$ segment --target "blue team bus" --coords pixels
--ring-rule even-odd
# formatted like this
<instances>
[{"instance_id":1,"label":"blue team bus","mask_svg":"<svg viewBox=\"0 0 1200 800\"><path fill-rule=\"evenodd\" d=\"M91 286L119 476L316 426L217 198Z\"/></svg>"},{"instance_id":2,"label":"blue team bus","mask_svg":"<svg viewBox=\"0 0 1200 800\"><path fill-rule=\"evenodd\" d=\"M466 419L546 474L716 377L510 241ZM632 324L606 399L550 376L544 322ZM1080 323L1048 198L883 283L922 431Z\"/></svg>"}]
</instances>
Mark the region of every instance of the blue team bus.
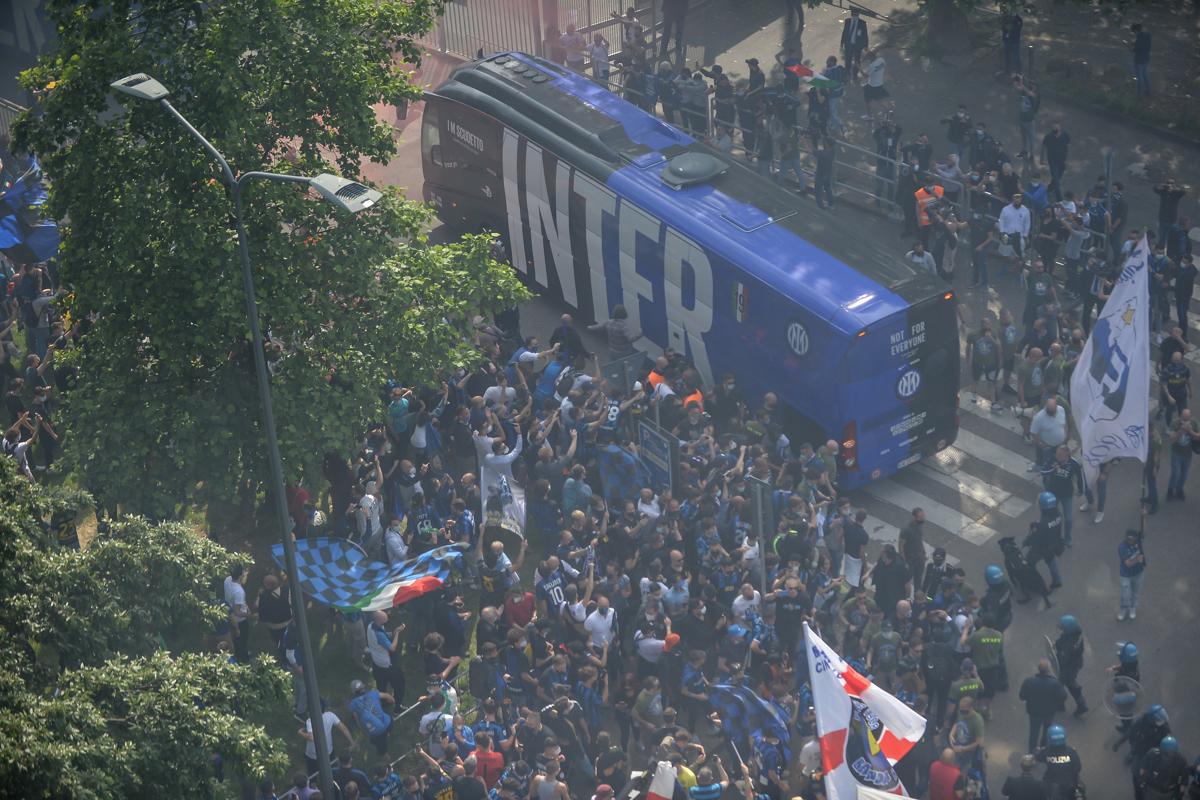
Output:
<instances>
[{"instance_id":1,"label":"blue team bus","mask_svg":"<svg viewBox=\"0 0 1200 800\"><path fill-rule=\"evenodd\" d=\"M785 406L791 441L836 439L842 444L839 473L847 489L890 474L953 443L958 427L959 344L954 296L945 283L910 266L899 253L870 244L856 221L805 202L738 162L585 79L547 61L515 52L487 57L458 69L442 86L426 93L422 129L424 195L447 224L501 232L513 263L530 285L578 310L583 318L605 320L613 306L621 303L646 337L638 345L649 352L668 347L685 354L711 387L714 377L731 372L752 401L773 390Z\"/></svg>"}]
</instances>

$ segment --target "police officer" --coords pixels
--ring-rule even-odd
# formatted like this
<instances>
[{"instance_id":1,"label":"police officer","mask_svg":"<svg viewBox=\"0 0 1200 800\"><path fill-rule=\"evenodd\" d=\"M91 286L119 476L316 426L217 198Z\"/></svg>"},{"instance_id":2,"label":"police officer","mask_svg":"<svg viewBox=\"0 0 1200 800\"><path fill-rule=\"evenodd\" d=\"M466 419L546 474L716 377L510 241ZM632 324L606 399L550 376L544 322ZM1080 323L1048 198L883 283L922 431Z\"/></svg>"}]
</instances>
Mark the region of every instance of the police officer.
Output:
<instances>
[{"instance_id":1,"label":"police officer","mask_svg":"<svg viewBox=\"0 0 1200 800\"><path fill-rule=\"evenodd\" d=\"M1054 644L1055 653L1059 664L1059 678L1074 699L1076 707L1073 715L1080 719L1089 709L1083 697L1082 689L1078 684L1078 674L1082 668L1084 657L1084 647L1081 627L1074 615L1064 614L1059 621L1060 634Z\"/></svg>"},{"instance_id":2,"label":"police officer","mask_svg":"<svg viewBox=\"0 0 1200 800\"><path fill-rule=\"evenodd\" d=\"M1127 739L1130 744L1130 762L1137 763L1146 752L1161 741L1163 737L1170 735L1169 715L1163 705L1155 704L1137 718L1126 732L1119 736L1112 746L1112 751L1116 752Z\"/></svg>"},{"instance_id":3,"label":"police officer","mask_svg":"<svg viewBox=\"0 0 1200 800\"><path fill-rule=\"evenodd\" d=\"M1140 683L1139 653L1136 644L1132 642L1118 643L1117 651L1118 657L1118 663L1109 667L1108 672L1112 675L1114 680L1121 678L1126 678ZM1123 697L1127 692L1117 690L1114 694L1114 704L1119 714L1123 705L1136 702L1136 695L1128 697ZM1124 733L1130 728L1131 719L1120 719L1117 728L1118 733Z\"/></svg>"},{"instance_id":4,"label":"police officer","mask_svg":"<svg viewBox=\"0 0 1200 800\"><path fill-rule=\"evenodd\" d=\"M1186 761L1179 752L1178 743L1175 737L1169 735L1162 738L1157 746L1150 749L1134 767L1133 780L1136 800L1179 800L1188 779L1188 769Z\"/></svg>"},{"instance_id":5,"label":"police officer","mask_svg":"<svg viewBox=\"0 0 1200 800\"><path fill-rule=\"evenodd\" d=\"M1051 790L1051 800L1074 800L1081 772L1081 761L1077 751L1068 745L1066 731L1062 725L1054 724L1048 728L1046 738L1048 744L1037 753L1037 759L1047 765L1043 778Z\"/></svg>"},{"instance_id":6,"label":"police officer","mask_svg":"<svg viewBox=\"0 0 1200 800\"><path fill-rule=\"evenodd\" d=\"M985 580L987 588L980 604L981 615L986 621L989 626L1003 633L1012 622L1012 588L1002 569L999 565L992 564L987 566L985 570Z\"/></svg>"},{"instance_id":7,"label":"police officer","mask_svg":"<svg viewBox=\"0 0 1200 800\"><path fill-rule=\"evenodd\" d=\"M1038 499L1041 516L1039 520L1031 524L1029 533L1022 544L1028 548L1027 559L1030 566L1036 568L1038 561L1045 561L1051 577L1050 590L1063 586L1056 558L1064 552L1064 534L1065 524L1056 496L1051 492L1043 490Z\"/></svg>"}]
</instances>

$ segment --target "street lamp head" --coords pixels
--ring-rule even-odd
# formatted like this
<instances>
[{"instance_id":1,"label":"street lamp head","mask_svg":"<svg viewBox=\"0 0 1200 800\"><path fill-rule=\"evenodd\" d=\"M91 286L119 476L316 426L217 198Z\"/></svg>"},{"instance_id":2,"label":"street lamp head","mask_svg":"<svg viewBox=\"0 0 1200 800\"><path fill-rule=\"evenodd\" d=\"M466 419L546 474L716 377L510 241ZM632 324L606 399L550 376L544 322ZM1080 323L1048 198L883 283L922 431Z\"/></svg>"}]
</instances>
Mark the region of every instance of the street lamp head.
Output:
<instances>
[{"instance_id":1,"label":"street lamp head","mask_svg":"<svg viewBox=\"0 0 1200 800\"><path fill-rule=\"evenodd\" d=\"M357 213L373 206L383 197L381 193L360 183L324 172L310 179L309 184L320 193L325 200L349 213Z\"/></svg>"},{"instance_id":2,"label":"street lamp head","mask_svg":"<svg viewBox=\"0 0 1200 800\"><path fill-rule=\"evenodd\" d=\"M113 89L120 93L142 100L157 101L168 96L169 92L160 82L144 73L138 73L121 79L110 84Z\"/></svg>"}]
</instances>

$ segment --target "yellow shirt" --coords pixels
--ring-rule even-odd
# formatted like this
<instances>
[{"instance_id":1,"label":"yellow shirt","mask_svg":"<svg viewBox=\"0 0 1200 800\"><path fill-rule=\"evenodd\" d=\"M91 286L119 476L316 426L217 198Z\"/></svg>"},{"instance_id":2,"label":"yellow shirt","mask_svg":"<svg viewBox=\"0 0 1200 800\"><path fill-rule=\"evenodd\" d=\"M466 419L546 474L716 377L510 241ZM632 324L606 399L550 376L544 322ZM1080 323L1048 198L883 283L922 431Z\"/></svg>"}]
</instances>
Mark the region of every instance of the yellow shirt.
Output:
<instances>
[{"instance_id":1,"label":"yellow shirt","mask_svg":"<svg viewBox=\"0 0 1200 800\"><path fill-rule=\"evenodd\" d=\"M677 781L687 790L697 785L697 779L695 774L688 767L681 764L677 768Z\"/></svg>"}]
</instances>

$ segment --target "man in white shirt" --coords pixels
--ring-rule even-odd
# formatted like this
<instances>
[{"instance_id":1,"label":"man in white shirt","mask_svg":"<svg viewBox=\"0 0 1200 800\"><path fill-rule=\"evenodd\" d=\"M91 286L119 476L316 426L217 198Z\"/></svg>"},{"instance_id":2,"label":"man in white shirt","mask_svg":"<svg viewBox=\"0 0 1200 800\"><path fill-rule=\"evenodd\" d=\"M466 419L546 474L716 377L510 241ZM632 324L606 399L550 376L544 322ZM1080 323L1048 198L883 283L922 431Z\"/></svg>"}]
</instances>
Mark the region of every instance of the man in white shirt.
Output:
<instances>
[{"instance_id":1,"label":"man in white shirt","mask_svg":"<svg viewBox=\"0 0 1200 800\"><path fill-rule=\"evenodd\" d=\"M322 701L322 724L325 736L325 743L327 751L325 755L326 759L332 759L333 747L332 733L335 727L344 737L349 747L354 747L354 738L347 727L334 712L326 709ZM305 727L299 731L300 736L306 740L305 751L307 770L309 774L317 772L319 768L315 746L315 739L313 735L312 722L311 717L305 720Z\"/></svg>"},{"instance_id":2,"label":"man in white shirt","mask_svg":"<svg viewBox=\"0 0 1200 800\"><path fill-rule=\"evenodd\" d=\"M638 511L653 521L657 519L661 515L662 511L659 499L650 488L643 488L640 493L637 505Z\"/></svg>"},{"instance_id":3,"label":"man in white shirt","mask_svg":"<svg viewBox=\"0 0 1200 800\"><path fill-rule=\"evenodd\" d=\"M244 565L238 563L231 568L231 574L225 578L223 588L225 602L229 609L229 617L235 656L238 663L245 664L249 663L248 644L251 612L247 604L245 591L243 586L246 571Z\"/></svg>"},{"instance_id":4,"label":"man in white shirt","mask_svg":"<svg viewBox=\"0 0 1200 800\"><path fill-rule=\"evenodd\" d=\"M925 250L924 244L918 241L913 244L913 249L906 253L905 259L919 269L930 274L936 274L936 262L932 254Z\"/></svg>"},{"instance_id":5,"label":"man in white shirt","mask_svg":"<svg viewBox=\"0 0 1200 800\"><path fill-rule=\"evenodd\" d=\"M613 632L616 621L616 612L611 609L609 599L602 595L597 599L597 607L586 618L584 627L589 636L589 646L601 648L610 644L613 638Z\"/></svg>"},{"instance_id":6,"label":"man in white shirt","mask_svg":"<svg viewBox=\"0 0 1200 800\"><path fill-rule=\"evenodd\" d=\"M758 614L761 603L761 594L748 583L744 583L741 588L739 595L732 602L732 611L736 621L740 623L745 623L747 611L753 611Z\"/></svg>"},{"instance_id":7,"label":"man in white shirt","mask_svg":"<svg viewBox=\"0 0 1200 800\"><path fill-rule=\"evenodd\" d=\"M1003 208L1000 213L998 223L998 229L1002 236L1008 235L1007 247L1012 251L1011 256L1023 261L1026 242L1030 234L1032 222L1031 214L1028 208L1023 205L1023 195L1018 192L1012 196L1011 203ZM1009 255L1008 251L1002 248L1001 255Z\"/></svg>"},{"instance_id":8,"label":"man in white shirt","mask_svg":"<svg viewBox=\"0 0 1200 800\"><path fill-rule=\"evenodd\" d=\"M1035 466L1040 467L1047 465L1052 458L1057 447L1067 442L1067 412L1059 408L1056 398L1050 398L1045 401L1044 407L1035 414L1030 425L1030 432L1033 437L1035 448Z\"/></svg>"},{"instance_id":9,"label":"man in white shirt","mask_svg":"<svg viewBox=\"0 0 1200 800\"><path fill-rule=\"evenodd\" d=\"M501 408L507 409L514 400L516 395L516 389L508 385L507 378L503 372L498 372L496 376L497 384L486 389L483 395L485 403L497 411Z\"/></svg>"}]
</instances>

